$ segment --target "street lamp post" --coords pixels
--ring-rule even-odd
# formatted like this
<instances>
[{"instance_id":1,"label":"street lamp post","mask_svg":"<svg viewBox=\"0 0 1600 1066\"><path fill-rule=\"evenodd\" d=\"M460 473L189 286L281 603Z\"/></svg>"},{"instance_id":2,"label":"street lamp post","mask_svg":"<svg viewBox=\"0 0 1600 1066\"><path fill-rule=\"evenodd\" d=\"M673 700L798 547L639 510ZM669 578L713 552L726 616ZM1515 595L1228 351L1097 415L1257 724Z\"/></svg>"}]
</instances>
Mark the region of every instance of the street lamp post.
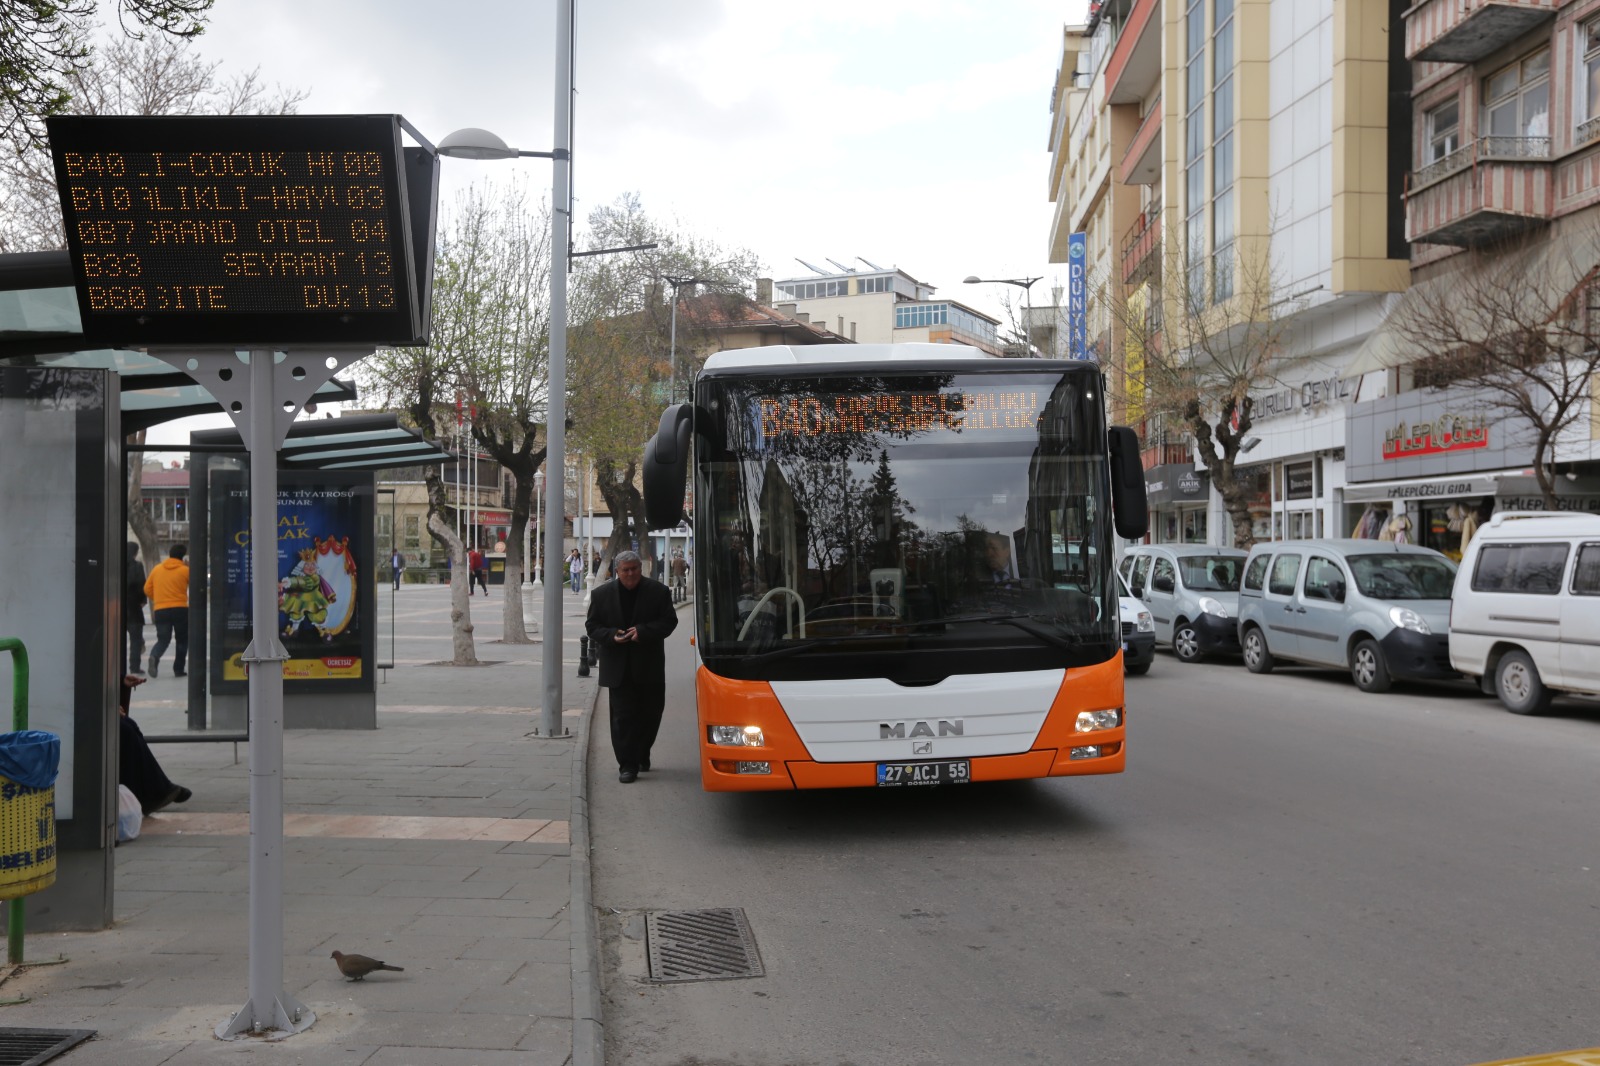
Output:
<instances>
[{"instance_id":1,"label":"street lamp post","mask_svg":"<svg viewBox=\"0 0 1600 1066\"><path fill-rule=\"evenodd\" d=\"M557 471L565 468L565 403L567 330L567 278L570 249L571 198L570 194L573 0L562 0L557 6L554 120L555 146L551 152L517 151L489 131L473 128L456 131L439 142L440 155L484 160L529 157L553 159L551 292L547 412L547 464ZM546 591L543 608L541 733L546 736L563 736L562 622L563 598ZM561 557L564 504L561 479L546 478L548 523L545 529L545 560Z\"/></svg>"},{"instance_id":2,"label":"street lamp post","mask_svg":"<svg viewBox=\"0 0 1600 1066\"><path fill-rule=\"evenodd\" d=\"M670 314L669 345L669 402L673 403L677 402L675 349L676 341L676 324L678 301L678 289L684 285L713 284L709 280L696 277L678 277L663 275L662 280L672 287L672 304Z\"/></svg>"},{"instance_id":3,"label":"street lamp post","mask_svg":"<svg viewBox=\"0 0 1600 1066\"><path fill-rule=\"evenodd\" d=\"M1030 357L1033 351L1031 335L1031 286L1042 278L1040 277L985 279L973 275L965 278L963 283L970 284L997 283L1014 285L1024 289L1025 295L1024 322L1024 341Z\"/></svg>"},{"instance_id":4,"label":"street lamp post","mask_svg":"<svg viewBox=\"0 0 1600 1066\"><path fill-rule=\"evenodd\" d=\"M534 521L534 535L533 540L536 546L539 542L539 534L541 527L540 519L542 512L542 488L544 477L543 471L536 471L534 475L534 500L536 509ZM542 588L541 578L542 568L541 552L535 547L531 564L532 572L532 588ZM525 537L525 548L529 539Z\"/></svg>"}]
</instances>

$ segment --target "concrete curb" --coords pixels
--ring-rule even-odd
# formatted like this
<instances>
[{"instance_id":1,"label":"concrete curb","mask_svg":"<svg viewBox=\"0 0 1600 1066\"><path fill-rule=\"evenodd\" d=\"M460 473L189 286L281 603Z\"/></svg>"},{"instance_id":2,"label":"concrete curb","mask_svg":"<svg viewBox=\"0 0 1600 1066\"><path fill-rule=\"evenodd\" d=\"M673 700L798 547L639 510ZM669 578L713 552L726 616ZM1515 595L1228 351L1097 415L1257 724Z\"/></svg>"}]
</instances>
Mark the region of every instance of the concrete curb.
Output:
<instances>
[{"instance_id":1,"label":"concrete curb","mask_svg":"<svg viewBox=\"0 0 1600 1066\"><path fill-rule=\"evenodd\" d=\"M569 914L571 943L572 1045L571 1061L574 1066L605 1066L604 1035L599 936L594 911L587 788L587 757L593 722L601 691L597 684L586 715L580 717L579 734L574 743L570 812L571 895Z\"/></svg>"}]
</instances>

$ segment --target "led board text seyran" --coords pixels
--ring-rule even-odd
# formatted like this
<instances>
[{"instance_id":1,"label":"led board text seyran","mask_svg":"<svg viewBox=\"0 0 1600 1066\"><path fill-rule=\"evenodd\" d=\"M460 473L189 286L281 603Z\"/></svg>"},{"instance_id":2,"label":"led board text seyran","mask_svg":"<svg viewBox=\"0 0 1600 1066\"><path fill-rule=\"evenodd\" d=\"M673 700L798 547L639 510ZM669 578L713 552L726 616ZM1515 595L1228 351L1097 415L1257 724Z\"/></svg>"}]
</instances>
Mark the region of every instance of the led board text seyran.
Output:
<instances>
[{"instance_id":1,"label":"led board text seyran","mask_svg":"<svg viewBox=\"0 0 1600 1066\"><path fill-rule=\"evenodd\" d=\"M766 439L892 432L1033 430L1040 410L1037 391L999 389L959 392L884 393L758 399L762 437Z\"/></svg>"}]
</instances>

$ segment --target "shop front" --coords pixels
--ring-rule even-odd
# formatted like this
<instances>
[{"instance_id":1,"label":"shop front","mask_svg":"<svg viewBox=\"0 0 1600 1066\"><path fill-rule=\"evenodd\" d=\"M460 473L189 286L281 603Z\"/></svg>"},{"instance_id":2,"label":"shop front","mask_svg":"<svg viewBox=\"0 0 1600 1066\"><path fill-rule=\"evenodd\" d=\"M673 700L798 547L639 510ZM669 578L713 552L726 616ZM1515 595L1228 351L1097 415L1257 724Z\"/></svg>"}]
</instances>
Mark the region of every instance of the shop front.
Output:
<instances>
[{"instance_id":1,"label":"shop front","mask_svg":"<svg viewBox=\"0 0 1600 1066\"><path fill-rule=\"evenodd\" d=\"M1507 509L1500 501L1540 499L1530 466L1534 457L1531 427L1492 409L1489 395L1481 390L1460 389L1439 391L1418 390L1352 407L1347 430L1348 482L1343 494L1346 535L1421 544L1458 560L1475 531L1497 510Z\"/></svg>"},{"instance_id":2,"label":"shop front","mask_svg":"<svg viewBox=\"0 0 1600 1066\"><path fill-rule=\"evenodd\" d=\"M1146 491L1150 512L1150 539L1152 543L1178 543L1209 544L1208 532L1209 476L1203 471L1197 471L1192 463L1159 465L1146 471Z\"/></svg>"}]
</instances>

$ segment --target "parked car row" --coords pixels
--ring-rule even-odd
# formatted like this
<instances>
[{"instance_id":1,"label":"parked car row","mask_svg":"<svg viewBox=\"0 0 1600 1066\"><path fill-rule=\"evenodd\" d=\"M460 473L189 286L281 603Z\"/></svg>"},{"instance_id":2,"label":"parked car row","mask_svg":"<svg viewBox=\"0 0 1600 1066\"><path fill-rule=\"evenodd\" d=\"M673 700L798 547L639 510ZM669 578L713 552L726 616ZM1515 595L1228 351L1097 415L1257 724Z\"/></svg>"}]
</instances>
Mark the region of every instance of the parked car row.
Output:
<instances>
[{"instance_id":1,"label":"parked car row","mask_svg":"<svg viewBox=\"0 0 1600 1066\"><path fill-rule=\"evenodd\" d=\"M1386 691L1394 681L1471 677L1517 714L1539 713L1557 692L1600 697L1600 514L1513 513L1496 514L1470 542L1461 565L1426 547L1368 540L1324 538L1260 543L1249 552L1197 545L1141 545L1129 550L1119 567L1133 595L1150 611L1154 638L1187 663L1215 653L1238 653L1251 673L1268 673L1281 661L1348 669L1357 686L1368 693Z\"/></svg>"}]
</instances>

